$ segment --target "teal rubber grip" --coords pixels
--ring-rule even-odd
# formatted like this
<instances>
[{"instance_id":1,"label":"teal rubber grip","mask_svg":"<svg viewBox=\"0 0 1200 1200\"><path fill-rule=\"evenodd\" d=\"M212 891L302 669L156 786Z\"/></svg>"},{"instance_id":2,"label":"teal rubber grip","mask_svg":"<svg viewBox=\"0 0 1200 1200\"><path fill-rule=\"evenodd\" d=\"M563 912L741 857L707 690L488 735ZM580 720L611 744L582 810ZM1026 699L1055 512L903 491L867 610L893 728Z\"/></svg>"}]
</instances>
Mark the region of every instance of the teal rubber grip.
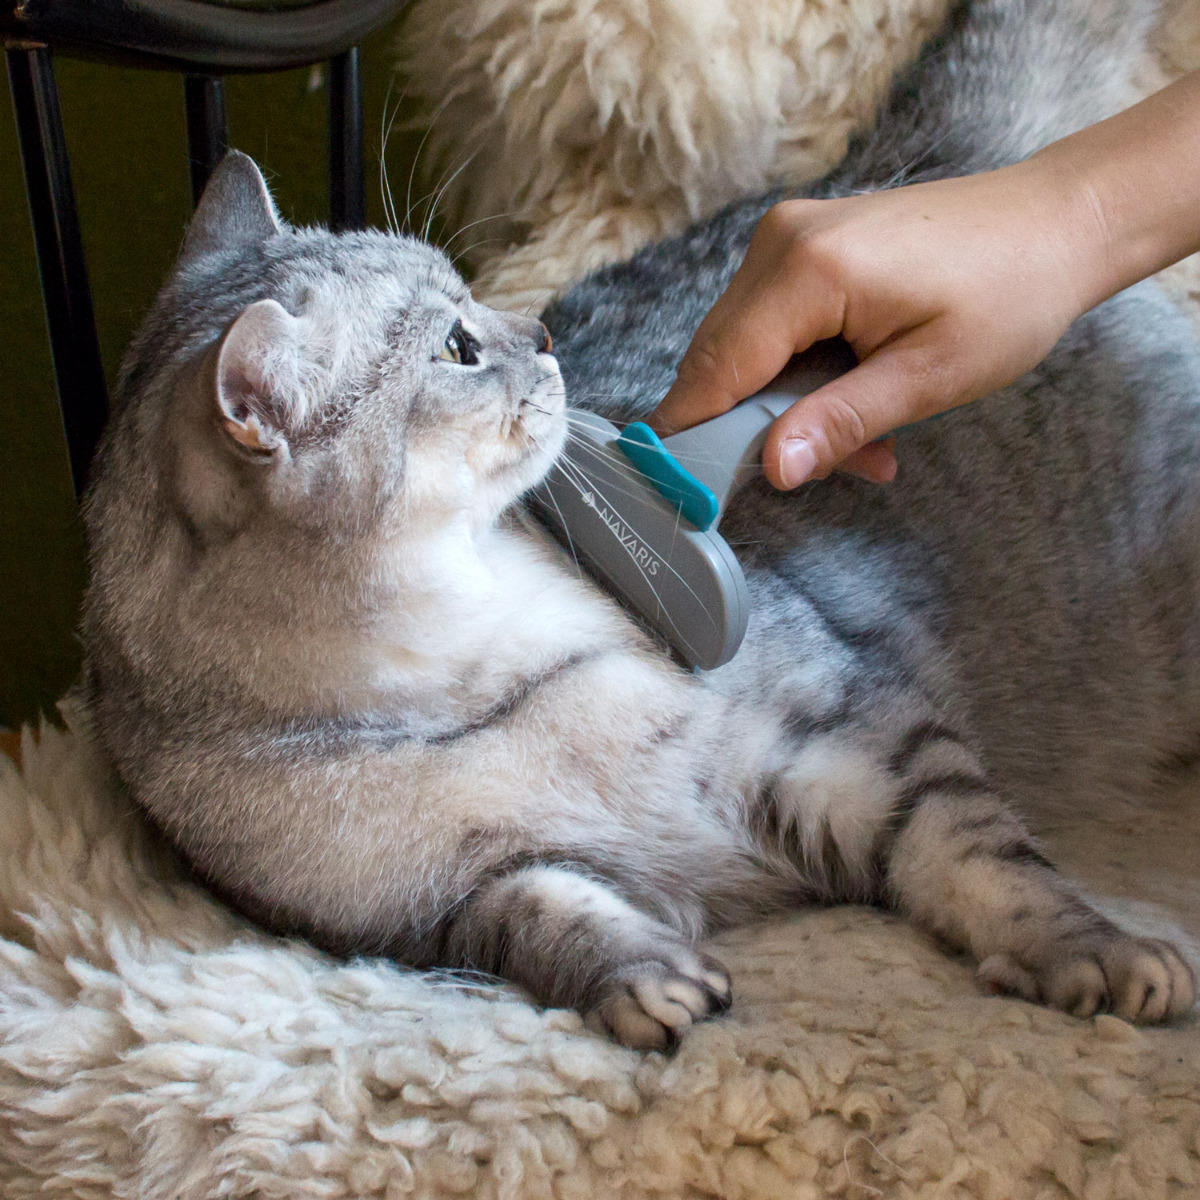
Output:
<instances>
[{"instance_id":1,"label":"teal rubber grip","mask_svg":"<svg viewBox=\"0 0 1200 1200\"><path fill-rule=\"evenodd\" d=\"M625 456L668 502L678 507L683 517L699 531L708 530L717 519L721 507L714 492L679 464L666 448L656 433L643 422L635 422L625 427L616 444Z\"/></svg>"}]
</instances>

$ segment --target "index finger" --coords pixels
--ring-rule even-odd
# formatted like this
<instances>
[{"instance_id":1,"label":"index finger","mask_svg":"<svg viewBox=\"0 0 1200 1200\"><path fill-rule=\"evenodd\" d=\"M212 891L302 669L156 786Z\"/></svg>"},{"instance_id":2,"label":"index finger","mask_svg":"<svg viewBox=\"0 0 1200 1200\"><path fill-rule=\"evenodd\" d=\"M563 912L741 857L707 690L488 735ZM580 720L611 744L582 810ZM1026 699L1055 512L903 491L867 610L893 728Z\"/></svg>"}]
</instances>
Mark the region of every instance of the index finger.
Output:
<instances>
[{"instance_id":1,"label":"index finger","mask_svg":"<svg viewBox=\"0 0 1200 1200\"><path fill-rule=\"evenodd\" d=\"M648 421L659 433L672 433L722 414L775 379L793 355L807 349L813 342L837 335L842 329L840 305L831 305L828 292L799 286L795 261L775 250L752 243L748 254L727 288L698 328L678 368L674 384Z\"/></svg>"}]
</instances>

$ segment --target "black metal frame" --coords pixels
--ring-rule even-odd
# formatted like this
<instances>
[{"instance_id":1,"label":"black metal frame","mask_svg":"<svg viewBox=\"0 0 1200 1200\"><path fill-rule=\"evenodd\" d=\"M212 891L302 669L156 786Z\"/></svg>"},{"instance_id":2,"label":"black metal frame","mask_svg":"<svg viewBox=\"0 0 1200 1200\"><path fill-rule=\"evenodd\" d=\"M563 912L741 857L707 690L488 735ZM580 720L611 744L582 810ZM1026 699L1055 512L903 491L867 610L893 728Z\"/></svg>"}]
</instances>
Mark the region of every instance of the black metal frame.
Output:
<instances>
[{"instance_id":1,"label":"black metal frame","mask_svg":"<svg viewBox=\"0 0 1200 1200\"><path fill-rule=\"evenodd\" d=\"M6 57L49 334L55 378L76 493L82 493L91 459L107 414L107 394L55 82L49 50L8 50Z\"/></svg>"},{"instance_id":2,"label":"black metal frame","mask_svg":"<svg viewBox=\"0 0 1200 1200\"><path fill-rule=\"evenodd\" d=\"M190 182L193 207L198 203L209 177L228 149L228 122L226 110L223 78L211 76L189 74L184 76L184 89Z\"/></svg>"},{"instance_id":3,"label":"black metal frame","mask_svg":"<svg viewBox=\"0 0 1200 1200\"><path fill-rule=\"evenodd\" d=\"M365 228L362 89L357 42L399 12L405 0L325 0L287 11L248 11L191 0L22 0L15 9L0 12L0 22L44 300L56 384L76 495L84 494L88 471L107 416L108 399L52 60L52 50L148 68L183 72L190 176L193 204L229 145L222 74L273 71L329 60L329 202L331 227L338 230Z\"/></svg>"}]
</instances>

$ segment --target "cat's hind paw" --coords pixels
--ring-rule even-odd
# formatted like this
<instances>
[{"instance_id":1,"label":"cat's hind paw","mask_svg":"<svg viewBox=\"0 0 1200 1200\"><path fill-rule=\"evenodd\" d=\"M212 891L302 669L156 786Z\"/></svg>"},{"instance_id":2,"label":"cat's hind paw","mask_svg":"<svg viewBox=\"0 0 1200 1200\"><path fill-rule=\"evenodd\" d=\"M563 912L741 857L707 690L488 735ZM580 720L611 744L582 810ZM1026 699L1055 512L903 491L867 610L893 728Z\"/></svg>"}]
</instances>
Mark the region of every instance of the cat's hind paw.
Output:
<instances>
[{"instance_id":1,"label":"cat's hind paw","mask_svg":"<svg viewBox=\"0 0 1200 1200\"><path fill-rule=\"evenodd\" d=\"M630 964L617 973L611 989L586 1016L589 1027L609 1034L628 1047L641 1050L664 1050L670 1048L693 1023L728 1010L732 1000L730 979L724 967L713 958L681 948L668 956L670 960L654 958Z\"/></svg>"},{"instance_id":2,"label":"cat's hind paw","mask_svg":"<svg viewBox=\"0 0 1200 1200\"><path fill-rule=\"evenodd\" d=\"M1195 1000L1196 987L1194 973L1169 943L1156 939L1140 938L1118 932L1112 935L1087 936L1057 944L1033 962L1024 962L1012 953L995 954L984 960L977 969L980 980L993 991L1014 994L1085 1018L1106 1011L1141 1025L1169 1021L1188 1013Z\"/></svg>"}]
</instances>

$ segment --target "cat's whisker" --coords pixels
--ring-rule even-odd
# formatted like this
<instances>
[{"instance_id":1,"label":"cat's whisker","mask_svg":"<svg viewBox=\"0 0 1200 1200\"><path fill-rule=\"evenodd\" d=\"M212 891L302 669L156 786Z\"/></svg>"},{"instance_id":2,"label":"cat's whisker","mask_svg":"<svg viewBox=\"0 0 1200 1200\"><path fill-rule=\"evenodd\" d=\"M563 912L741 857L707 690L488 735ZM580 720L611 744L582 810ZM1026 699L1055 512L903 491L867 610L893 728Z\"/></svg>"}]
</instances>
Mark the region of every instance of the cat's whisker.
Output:
<instances>
[{"instance_id":1,"label":"cat's whisker","mask_svg":"<svg viewBox=\"0 0 1200 1200\"><path fill-rule=\"evenodd\" d=\"M599 446L587 439L577 437L574 433L569 433L571 444L585 450L595 458L603 462L614 464L643 479L653 485L653 477L644 471L618 451Z\"/></svg>"},{"instance_id":2,"label":"cat's whisker","mask_svg":"<svg viewBox=\"0 0 1200 1200\"><path fill-rule=\"evenodd\" d=\"M564 450L559 459L574 471L576 480L582 480L586 487L594 492L612 508L616 509L609 497L597 484L584 465ZM634 501L639 501L643 500L643 495L614 483L610 488L610 493L620 494ZM640 533L623 511L621 517L635 534Z\"/></svg>"},{"instance_id":3,"label":"cat's whisker","mask_svg":"<svg viewBox=\"0 0 1200 1200\"><path fill-rule=\"evenodd\" d=\"M510 218L517 215L521 210L516 208L505 212L481 217L464 225L442 244L443 250L448 253L454 242L466 232L478 225L488 222Z\"/></svg>"},{"instance_id":4,"label":"cat's whisker","mask_svg":"<svg viewBox=\"0 0 1200 1200\"><path fill-rule=\"evenodd\" d=\"M571 536L567 520L554 494L551 490L548 494L552 505L558 516L563 533L567 541L567 550L577 576L582 580L583 572L575 546L574 541ZM547 447L534 435L530 433L530 439L543 453L547 453Z\"/></svg>"},{"instance_id":5,"label":"cat's whisker","mask_svg":"<svg viewBox=\"0 0 1200 1200\"><path fill-rule=\"evenodd\" d=\"M572 460L564 452L555 463L569 484L574 487L581 496L585 496L590 492L599 496L602 501L610 507L614 507L604 493L584 471L580 465ZM660 595L641 564L631 557L631 561L642 576L654 597L663 608Z\"/></svg>"},{"instance_id":6,"label":"cat's whisker","mask_svg":"<svg viewBox=\"0 0 1200 1200\"><path fill-rule=\"evenodd\" d=\"M568 382L568 390L576 407L584 400L600 400L613 402L619 404L627 404L636 402L641 398L625 393L614 393L590 390L579 391L571 387Z\"/></svg>"},{"instance_id":7,"label":"cat's whisker","mask_svg":"<svg viewBox=\"0 0 1200 1200\"><path fill-rule=\"evenodd\" d=\"M581 439L569 431L570 444L585 450L595 458L602 462L615 464L623 470L639 477L647 482L649 486L655 487L655 479L623 455L607 448L598 446L588 439ZM639 498L630 493L625 493L634 498Z\"/></svg>"},{"instance_id":8,"label":"cat's whisker","mask_svg":"<svg viewBox=\"0 0 1200 1200\"><path fill-rule=\"evenodd\" d=\"M426 215L422 220L420 230L410 228L410 235L424 241L428 241L428 232L432 223L432 205L437 191L445 177L444 172L435 187L417 198L412 204L412 210L419 211L424 205L426 209Z\"/></svg>"},{"instance_id":9,"label":"cat's whisker","mask_svg":"<svg viewBox=\"0 0 1200 1200\"><path fill-rule=\"evenodd\" d=\"M585 439L581 439L569 433L569 445L585 450L600 462L614 464L623 470L627 469L632 474L638 476L653 487L653 478L623 456L596 446ZM620 491L634 499L641 498L636 494L620 487Z\"/></svg>"},{"instance_id":10,"label":"cat's whisker","mask_svg":"<svg viewBox=\"0 0 1200 1200\"><path fill-rule=\"evenodd\" d=\"M586 472L580 464L574 460L564 451L556 462L566 479L583 495L589 491L595 494L613 511L619 511L606 494ZM655 599L677 632L687 640L685 631L678 629L671 617L668 606L663 604L661 595L642 565L630 555L632 562L642 576ZM662 563L697 601L701 609L715 627L717 623L712 613L689 583L665 558ZM622 513L621 518L629 529L637 536L641 536L636 526L628 517L627 513ZM625 489L616 489L634 499L641 498ZM572 475L571 470L578 474Z\"/></svg>"},{"instance_id":11,"label":"cat's whisker","mask_svg":"<svg viewBox=\"0 0 1200 1200\"><path fill-rule=\"evenodd\" d=\"M410 170L406 193L406 213L403 227L411 234L415 236L412 226L412 214L413 210L412 191L415 174L422 153L429 137L438 120L444 112L450 102L450 97L446 97L438 107L431 118L414 155Z\"/></svg>"},{"instance_id":12,"label":"cat's whisker","mask_svg":"<svg viewBox=\"0 0 1200 1200\"><path fill-rule=\"evenodd\" d=\"M615 511L617 509L580 464L564 451L560 458L571 466L589 487L593 491ZM696 599L709 619L714 620L711 613L685 578L668 562L664 560L664 565ZM627 512L621 512L621 518L635 535L642 536L634 523L630 519ZM621 493L637 501L642 500L642 496L623 488L617 488ZM678 532L681 514L676 512L676 532ZM654 590L654 596L658 599L658 593Z\"/></svg>"},{"instance_id":13,"label":"cat's whisker","mask_svg":"<svg viewBox=\"0 0 1200 1200\"><path fill-rule=\"evenodd\" d=\"M721 466L727 461L720 456L693 452L689 451L685 454L677 453L673 456L680 466L692 471L694 467L702 467L708 465ZM756 474L762 474L761 461L752 468Z\"/></svg>"},{"instance_id":14,"label":"cat's whisker","mask_svg":"<svg viewBox=\"0 0 1200 1200\"><path fill-rule=\"evenodd\" d=\"M386 166L387 149L394 123L407 93L407 87L401 95L389 119L387 113L395 75L389 81L381 116L380 171L380 190L388 229L397 236L401 233L390 182Z\"/></svg>"},{"instance_id":15,"label":"cat's whisker","mask_svg":"<svg viewBox=\"0 0 1200 1200\"><path fill-rule=\"evenodd\" d=\"M451 258L451 262L456 266L464 258L474 250L484 245L503 240L499 238L485 238L472 243L454 254Z\"/></svg>"},{"instance_id":16,"label":"cat's whisker","mask_svg":"<svg viewBox=\"0 0 1200 1200\"><path fill-rule=\"evenodd\" d=\"M881 184L871 184L850 189L851 194L859 195L872 193L881 189L888 190L914 182L919 182L918 177L924 165L932 160L950 136L951 130L945 130L933 140L909 161L898 168Z\"/></svg>"},{"instance_id":17,"label":"cat's whisker","mask_svg":"<svg viewBox=\"0 0 1200 1200\"><path fill-rule=\"evenodd\" d=\"M651 476L640 470L632 461L605 447L599 446L589 440L575 439L575 443L596 457L609 461L618 463L624 468L648 480L652 480ZM685 456L675 456L680 465L687 469L697 465L707 465L722 466L725 460L718 455L708 455L697 453L690 453ZM755 476L766 475L760 463L751 468ZM568 410L568 423L575 419Z\"/></svg>"},{"instance_id":18,"label":"cat's whisker","mask_svg":"<svg viewBox=\"0 0 1200 1200\"><path fill-rule=\"evenodd\" d=\"M447 179L436 188L430 201L426 217L421 233L421 240L428 241L439 203L456 178L470 165L479 152L479 148L469 154Z\"/></svg>"},{"instance_id":19,"label":"cat's whisker","mask_svg":"<svg viewBox=\"0 0 1200 1200\"><path fill-rule=\"evenodd\" d=\"M396 233L389 203L389 183L386 170L386 154L389 129L388 116L388 107L395 76L389 79L388 87L384 99L380 120L379 184L381 200L384 210L386 224L389 232Z\"/></svg>"}]
</instances>

